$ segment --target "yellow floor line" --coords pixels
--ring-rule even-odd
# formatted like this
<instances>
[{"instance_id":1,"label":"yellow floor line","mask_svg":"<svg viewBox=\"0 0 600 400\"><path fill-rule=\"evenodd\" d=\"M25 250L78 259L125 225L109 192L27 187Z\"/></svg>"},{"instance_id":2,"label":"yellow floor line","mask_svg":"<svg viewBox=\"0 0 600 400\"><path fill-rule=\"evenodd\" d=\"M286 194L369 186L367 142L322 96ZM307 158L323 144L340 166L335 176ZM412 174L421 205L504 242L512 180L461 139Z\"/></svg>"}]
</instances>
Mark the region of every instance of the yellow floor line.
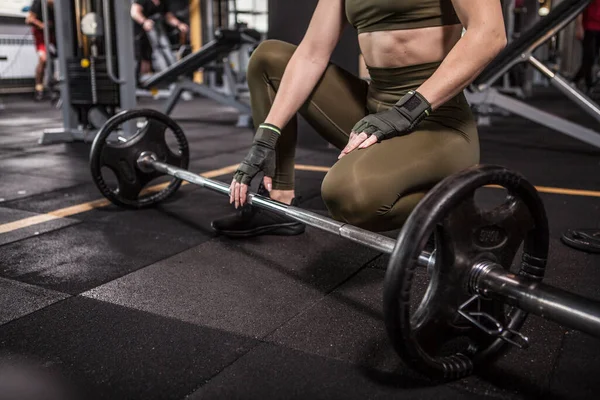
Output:
<instances>
[{"instance_id":1,"label":"yellow floor line","mask_svg":"<svg viewBox=\"0 0 600 400\"><path fill-rule=\"evenodd\" d=\"M598 191L581 190L561 188L548 187L540 186L536 186L537 190L542 193L557 194L574 196L595 197L600 197L600 192Z\"/></svg>"},{"instance_id":2,"label":"yellow floor line","mask_svg":"<svg viewBox=\"0 0 600 400\"><path fill-rule=\"evenodd\" d=\"M43 223L61 218L65 218L95 209L104 207L110 204L110 201L106 199L100 199L52 211L45 214L41 214L4 224L0 224L0 234L5 233ZM237 169L238 164L206 172L199 175L208 178L212 178L232 173ZM143 193L154 191L158 191L165 187L169 183L165 183L152 186L145 189Z\"/></svg>"},{"instance_id":3,"label":"yellow floor line","mask_svg":"<svg viewBox=\"0 0 600 400\"><path fill-rule=\"evenodd\" d=\"M574 196L595 197L600 197L600 191L581 190L573 189L560 188L540 186L535 186L539 193L557 194ZM296 168L297 170L317 172L327 172L331 169L328 167L308 165L297 165ZM502 187L490 185L489 187L494 188L500 188Z\"/></svg>"},{"instance_id":4,"label":"yellow floor line","mask_svg":"<svg viewBox=\"0 0 600 400\"><path fill-rule=\"evenodd\" d=\"M106 198L97 200L52 211L45 214L37 215L8 223L0 224L0 234L5 233L39 224L61 218L65 218L88 211L109 205L110 203ZM593 191L551 187L537 186L537 190L542 193L567 195L571 196L600 197L600 191ZM213 178L233 173L237 168L239 164L235 164L226 167L205 172L199 175L208 178ZM296 165L296 170L327 173L331 167L308 165L301 165ZM158 191L164 188L168 183L153 186L145 189L143 193L154 191ZM183 182L184 185L189 183Z\"/></svg>"},{"instance_id":5,"label":"yellow floor line","mask_svg":"<svg viewBox=\"0 0 600 400\"><path fill-rule=\"evenodd\" d=\"M330 169L330 167L317 166L309 165L297 165L296 164L295 169L304 171L319 172L328 172Z\"/></svg>"}]
</instances>

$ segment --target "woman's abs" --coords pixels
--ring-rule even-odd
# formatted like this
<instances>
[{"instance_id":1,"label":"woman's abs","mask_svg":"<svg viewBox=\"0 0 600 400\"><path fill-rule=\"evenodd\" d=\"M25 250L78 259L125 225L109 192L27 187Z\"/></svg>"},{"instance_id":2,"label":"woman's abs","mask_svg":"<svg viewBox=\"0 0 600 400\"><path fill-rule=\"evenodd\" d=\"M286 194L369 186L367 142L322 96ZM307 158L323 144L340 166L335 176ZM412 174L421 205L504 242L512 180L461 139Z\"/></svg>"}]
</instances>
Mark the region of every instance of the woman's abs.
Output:
<instances>
[{"instance_id":1,"label":"woman's abs","mask_svg":"<svg viewBox=\"0 0 600 400\"><path fill-rule=\"evenodd\" d=\"M400 67L430 63L442 61L461 37L462 25L451 25L443 26L392 31L367 32L359 34L359 42L362 54L367 66L381 68Z\"/></svg>"}]
</instances>

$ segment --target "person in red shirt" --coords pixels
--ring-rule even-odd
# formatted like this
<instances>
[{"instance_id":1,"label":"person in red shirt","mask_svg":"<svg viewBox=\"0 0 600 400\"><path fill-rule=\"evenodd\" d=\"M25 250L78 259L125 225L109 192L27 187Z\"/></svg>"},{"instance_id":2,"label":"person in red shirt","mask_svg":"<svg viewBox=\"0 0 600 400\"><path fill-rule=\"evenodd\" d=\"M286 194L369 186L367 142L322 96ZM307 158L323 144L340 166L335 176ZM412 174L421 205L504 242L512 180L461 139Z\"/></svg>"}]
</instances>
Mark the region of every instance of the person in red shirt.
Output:
<instances>
[{"instance_id":1,"label":"person in red shirt","mask_svg":"<svg viewBox=\"0 0 600 400\"><path fill-rule=\"evenodd\" d=\"M576 35L577 39L582 41L582 61L581 66L574 79L575 84L582 79L585 79L585 84L588 90L591 88L594 82L594 78L592 73L594 64L598 55L598 51L600 47L600 0L593 0L590 4L577 19L577 24Z\"/></svg>"},{"instance_id":2,"label":"person in red shirt","mask_svg":"<svg viewBox=\"0 0 600 400\"><path fill-rule=\"evenodd\" d=\"M44 38L44 27L47 23L50 30L50 42L54 45L54 0L47 0L48 10L48 21L43 21L43 16L41 0L33 0L26 18L26 23L32 27L32 32L36 49L38 56L38 63L35 74L35 97L38 101L43 99L44 91L44 74L48 57L48 50Z\"/></svg>"}]
</instances>

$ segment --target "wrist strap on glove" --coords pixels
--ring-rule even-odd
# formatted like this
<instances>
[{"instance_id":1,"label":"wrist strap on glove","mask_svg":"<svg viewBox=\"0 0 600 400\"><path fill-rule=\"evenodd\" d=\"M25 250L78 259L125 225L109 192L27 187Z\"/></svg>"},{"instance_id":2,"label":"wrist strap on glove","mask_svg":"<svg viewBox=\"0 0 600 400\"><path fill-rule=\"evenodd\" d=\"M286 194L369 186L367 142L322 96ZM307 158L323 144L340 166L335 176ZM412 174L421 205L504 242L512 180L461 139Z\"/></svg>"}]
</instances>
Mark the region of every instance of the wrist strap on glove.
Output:
<instances>
[{"instance_id":1,"label":"wrist strap on glove","mask_svg":"<svg viewBox=\"0 0 600 400\"><path fill-rule=\"evenodd\" d=\"M273 124L264 123L259 125L256 134L254 138L254 143L257 144L274 149L279 138L281 134L281 130Z\"/></svg>"},{"instance_id":2,"label":"wrist strap on glove","mask_svg":"<svg viewBox=\"0 0 600 400\"><path fill-rule=\"evenodd\" d=\"M432 112L431 104L417 91L411 90L405 95L395 104L394 108L408 119L411 123L411 129L418 124Z\"/></svg>"}]
</instances>

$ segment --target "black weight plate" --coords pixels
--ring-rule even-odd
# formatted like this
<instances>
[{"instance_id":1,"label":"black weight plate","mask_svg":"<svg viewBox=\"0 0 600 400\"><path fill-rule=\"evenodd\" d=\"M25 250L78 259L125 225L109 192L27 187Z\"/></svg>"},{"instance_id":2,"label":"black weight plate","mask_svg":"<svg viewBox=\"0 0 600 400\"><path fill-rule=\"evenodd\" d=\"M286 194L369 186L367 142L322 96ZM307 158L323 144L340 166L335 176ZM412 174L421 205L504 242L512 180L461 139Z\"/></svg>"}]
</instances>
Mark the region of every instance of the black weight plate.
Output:
<instances>
[{"instance_id":1,"label":"black weight plate","mask_svg":"<svg viewBox=\"0 0 600 400\"><path fill-rule=\"evenodd\" d=\"M90 168L93 180L102 194L113 203L123 207L137 209L152 206L164 200L175 193L181 185L181 180L173 178L168 183L149 191L143 191L147 184L164 175L155 171L142 171L138 166L137 162L141 154L145 152L152 152L157 160L187 170L189 161L189 147L182 129L169 117L155 110L140 109L124 111L110 118L98 133L91 147ZM113 138L123 124L128 123L137 124L139 119L145 119L146 123L139 127L134 135L126 140L108 142L109 137ZM118 183L118 189L111 189L102 175L102 167L109 168L116 176ZM168 146L165 135L168 129L177 141L177 151L175 154Z\"/></svg>"},{"instance_id":2,"label":"black weight plate","mask_svg":"<svg viewBox=\"0 0 600 400\"><path fill-rule=\"evenodd\" d=\"M477 328L458 314L458 307L472 296L468 291L468 281L472 268L478 261L489 260L509 268L522 243L523 255L519 273L537 281L543 278L548 250L548 225L544 207L535 188L522 176L499 166L477 166L447 178L430 191L414 210L401 231L386 273L384 289L384 314L387 332L397 352L408 365L431 377L438 379L457 379L470 374L476 365L488 361L499 352L505 342ZM411 298L414 288L415 271L419 254L434 232L436 241L436 260L424 297L415 305L415 298ZM480 311L490 315L509 329L519 331L527 315L521 310L510 308L497 301L483 300L479 302ZM507 190L508 195L503 203L490 210L480 209L474 198L476 190L488 185L499 185Z\"/></svg>"}]
</instances>

